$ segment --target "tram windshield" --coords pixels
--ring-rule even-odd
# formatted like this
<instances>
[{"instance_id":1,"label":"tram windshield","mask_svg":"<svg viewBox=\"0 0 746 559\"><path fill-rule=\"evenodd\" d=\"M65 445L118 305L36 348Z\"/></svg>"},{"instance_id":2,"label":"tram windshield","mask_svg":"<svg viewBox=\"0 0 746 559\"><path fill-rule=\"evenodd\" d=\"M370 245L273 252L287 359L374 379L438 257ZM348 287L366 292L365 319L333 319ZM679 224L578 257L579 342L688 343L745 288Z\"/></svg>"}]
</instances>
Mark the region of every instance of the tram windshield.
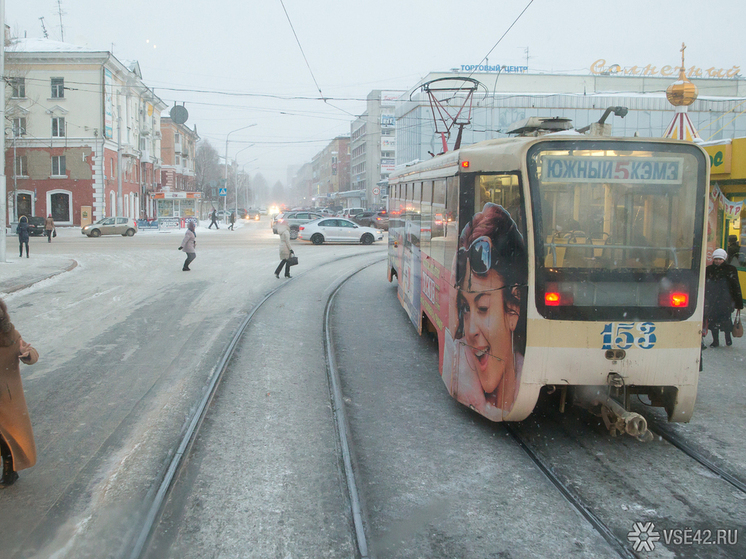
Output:
<instances>
[{"instance_id":1,"label":"tram windshield","mask_svg":"<svg viewBox=\"0 0 746 559\"><path fill-rule=\"evenodd\" d=\"M659 307L661 299L661 280L684 282L688 297L695 291L702 246L702 229L706 162L697 148L679 144L578 141L571 144L560 142L541 143L530 149L528 163L534 214L534 237L537 249L537 277L553 284L549 290L567 294L566 301L574 307Z\"/></svg>"}]
</instances>

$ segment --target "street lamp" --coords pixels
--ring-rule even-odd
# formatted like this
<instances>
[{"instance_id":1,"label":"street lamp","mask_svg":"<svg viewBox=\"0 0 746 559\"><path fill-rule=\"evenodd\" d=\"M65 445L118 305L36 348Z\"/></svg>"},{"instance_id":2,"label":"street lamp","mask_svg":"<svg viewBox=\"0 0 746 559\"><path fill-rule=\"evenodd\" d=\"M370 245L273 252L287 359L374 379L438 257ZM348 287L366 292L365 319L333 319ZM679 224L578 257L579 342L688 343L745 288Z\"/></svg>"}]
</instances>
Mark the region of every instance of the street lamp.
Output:
<instances>
[{"instance_id":1,"label":"street lamp","mask_svg":"<svg viewBox=\"0 0 746 559\"><path fill-rule=\"evenodd\" d=\"M226 188L227 188L228 170L228 147L229 137L232 133L240 131L257 125L257 122L252 124L248 125L235 130L229 132L226 137L225 160L225 176L224 174ZM227 195L224 200L224 212L227 208L226 209L227 200ZM236 202L237 205L237 199Z\"/></svg>"}]
</instances>

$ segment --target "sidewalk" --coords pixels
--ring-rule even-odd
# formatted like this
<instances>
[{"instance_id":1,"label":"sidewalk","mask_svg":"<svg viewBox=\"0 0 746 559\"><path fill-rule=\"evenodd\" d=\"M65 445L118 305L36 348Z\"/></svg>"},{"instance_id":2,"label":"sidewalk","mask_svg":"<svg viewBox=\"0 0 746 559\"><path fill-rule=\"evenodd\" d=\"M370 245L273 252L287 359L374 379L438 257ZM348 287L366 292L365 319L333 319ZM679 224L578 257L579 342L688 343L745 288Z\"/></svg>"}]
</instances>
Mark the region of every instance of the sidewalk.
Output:
<instances>
[{"instance_id":1,"label":"sidewalk","mask_svg":"<svg viewBox=\"0 0 746 559\"><path fill-rule=\"evenodd\" d=\"M71 258L53 255L42 255L36 254L31 258L18 258L12 253L6 255L6 262L0 262L0 297L30 286L43 280L73 269L77 266L77 262Z\"/></svg>"}]
</instances>

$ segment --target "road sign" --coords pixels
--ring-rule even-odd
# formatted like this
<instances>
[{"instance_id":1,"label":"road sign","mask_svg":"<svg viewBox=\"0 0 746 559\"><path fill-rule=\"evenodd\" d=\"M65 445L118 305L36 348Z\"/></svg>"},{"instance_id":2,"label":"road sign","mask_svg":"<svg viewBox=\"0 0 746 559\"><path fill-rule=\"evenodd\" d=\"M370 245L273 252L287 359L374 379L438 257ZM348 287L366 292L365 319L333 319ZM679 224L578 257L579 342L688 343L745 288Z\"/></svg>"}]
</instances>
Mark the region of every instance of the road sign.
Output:
<instances>
[{"instance_id":1,"label":"road sign","mask_svg":"<svg viewBox=\"0 0 746 559\"><path fill-rule=\"evenodd\" d=\"M219 196L223 197L227 196L227 188L222 187L224 188L219 188Z\"/></svg>"},{"instance_id":2,"label":"road sign","mask_svg":"<svg viewBox=\"0 0 746 559\"><path fill-rule=\"evenodd\" d=\"M380 191L381 190L377 187L374 187L372 191L375 196L379 195Z\"/></svg>"}]
</instances>

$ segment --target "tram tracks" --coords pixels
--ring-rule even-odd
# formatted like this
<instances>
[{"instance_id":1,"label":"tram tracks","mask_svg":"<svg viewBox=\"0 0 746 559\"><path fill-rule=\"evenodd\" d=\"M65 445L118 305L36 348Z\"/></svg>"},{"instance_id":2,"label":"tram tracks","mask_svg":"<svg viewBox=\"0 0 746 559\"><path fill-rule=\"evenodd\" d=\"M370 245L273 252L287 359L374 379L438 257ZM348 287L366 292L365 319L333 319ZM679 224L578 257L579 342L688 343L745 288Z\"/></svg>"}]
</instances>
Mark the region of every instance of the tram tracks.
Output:
<instances>
[{"instance_id":1,"label":"tram tracks","mask_svg":"<svg viewBox=\"0 0 746 559\"><path fill-rule=\"evenodd\" d=\"M237 328L221 357L199 403L196 408L175 450L152 500L149 504L141 527L132 544L128 559L138 559L146 555L149 543L160 517L169 494L190 452L222 379L229 367L235 350L255 315L267 301L292 283L284 282L268 292L259 302L255 304ZM323 333L331 404L333 409L347 484L347 493L349 497L359 555L363 559L367 559L368 553L364 524L364 514L359 497L352 464L347 423L334 352L334 346L330 323L334 297L342 286L356 274L382 261L385 257L364 264L336 281L327 299L324 312ZM368 255L354 254L335 259L295 275L296 281L317 268L341 261Z\"/></svg>"},{"instance_id":2,"label":"tram tracks","mask_svg":"<svg viewBox=\"0 0 746 559\"><path fill-rule=\"evenodd\" d=\"M746 486L741 480L716 463L670 428L650 421L650 429L669 445L654 447L652 442L644 444L624 439L612 439L601 449L593 443L587 444L574 436L556 419L537 418L532 416L527 422L542 422L532 436L522 434L526 424L503 424L506 430L536 466L567 500L609 544L619 556L626 559L642 557L634 549L628 532L627 538L619 537L621 520L613 515L614 505L625 511L632 509L621 501L646 500L645 490L653 486L672 483L670 495L689 509L687 514L702 515L696 520L711 530L714 524L724 519L711 516L712 509L706 510L701 493L688 486L683 478L678 486L673 480L681 476L679 472L692 469L685 464L670 462L658 463L655 459L672 455L665 448L673 450L679 456L685 455L706 468L719 479L726 482L719 487L710 487L710 495L728 494L728 486L742 496L730 501L737 504L746 494ZM629 475L629 471L609 472L605 475L590 475L584 480L582 470L594 471L592 461L577 459L578 455L595 453L602 457L612 449L616 457L625 455L625 450L618 447L628 442L636 447L640 454L647 454L649 462L640 465L640 470L635 477ZM654 504L649 511L637 506L640 521L652 521L660 525L673 519L662 513L658 519L651 512L655 510ZM593 493L609 495L620 501L613 504L586 497ZM545 445L555 447L550 450L539 450L542 444L536 433L541 433L549 440ZM559 442L564 436L576 447L569 451ZM594 483L599 486L609 486L601 490L588 488ZM698 495L698 499L686 497L691 493ZM592 430L591 425L585 425L585 430ZM700 473L700 478L713 478ZM571 455L571 459L566 461L565 456ZM736 550L734 557L743 551ZM554 459L545 457L554 454ZM567 452L560 458L560 452ZM650 502L656 498L650 495ZM569 465L571 460L577 463ZM688 525L691 530L691 518Z\"/></svg>"}]
</instances>

